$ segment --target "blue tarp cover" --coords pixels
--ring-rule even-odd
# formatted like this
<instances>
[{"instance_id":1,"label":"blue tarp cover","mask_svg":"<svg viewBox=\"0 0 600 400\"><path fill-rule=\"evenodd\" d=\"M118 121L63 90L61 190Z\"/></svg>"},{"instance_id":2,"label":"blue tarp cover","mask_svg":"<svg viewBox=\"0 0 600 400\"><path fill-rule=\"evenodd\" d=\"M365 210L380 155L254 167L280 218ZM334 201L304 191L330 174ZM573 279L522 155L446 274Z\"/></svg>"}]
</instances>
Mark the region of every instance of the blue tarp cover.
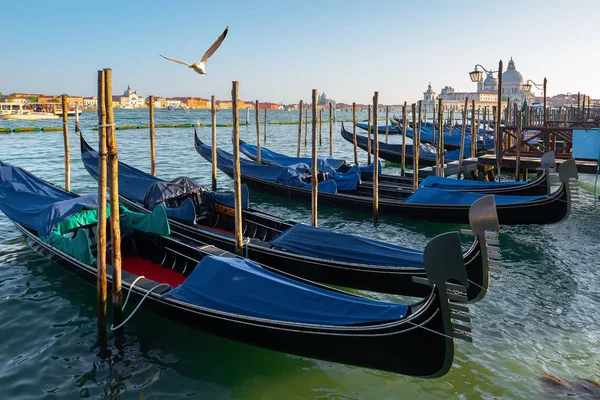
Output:
<instances>
[{"instance_id":1,"label":"blue tarp cover","mask_svg":"<svg viewBox=\"0 0 600 400\"><path fill-rule=\"evenodd\" d=\"M436 151L435 147L427 143L421 143L419 157L420 160L436 160ZM388 144L380 141L379 146L380 152L382 150L399 154L402 155L402 144ZM445 161L455 161L459 160L460 150L455 150L443 153ZM357 143L359 143L366 147L368 144L368 140L366 136L357 134ZM413 156L413 145L406 144L406 155ZM470 148L464 148L463 154L463 158L470 158ZM373 145L375 139L371 139Z\"/></svg>"},{"instance_id":2,"label":"blue tarp cover","mask_svg":"<svg viewBox=\"0 0 600 400\"><path fill-rule=\"evenodd\" d=\"M390 124L386 127L388 127L388 134L396 134L401 133L397 126ZM368 124L364 123L356 123L356 126L362 129L367 130L368 130ZM384 133L385 135L386 125L379 125L378 128L378 132L380 133ZM373 132L376 126L372 125L371 126L371 132Z\"/></svg>"},{"instance_id":3,"label":"blue tarp cover","mask_svg":"<svg viewBox=\"0 0 600 400\"><path fill-rule=\"evenodd\" d=\"M183 284L167 293L165 297L216 310L248 316L275 320L313 324L336 325L348 325L396 320L405 317L408 305L383 302L346 295L304 284L263 269L260 265L247 259L208 256L203 258Z\"/></svg>"},{"instance_id":4,"label":"blue tarp cover","mask_svg":"<svg viewBox=\"0 0 600 400\"><path fill-rule=\"evenodd\" d=\"M446 205L471 205L477 200L488 195L468 192L451 191L424 187L418 189L414 194L403 200L403 202L411 204ZM520 196L498 195L494 195L496 205L505 204L513 204L522 203L545 198L547 195L535 196Z\"/></svg>"},{"instance_id":5,"label":"blue tarp cover","mask_svg":"<svg viewBox=\"0 0 600 400\"><path fill-rule=\"evenodd\" d=\"M388 266L423 267L423 252L386 243L372 240L353 235L337 233L303 224L296 224L269 243L293 253L324 259L345 262L371 265Z\"/></svg>"},{"instance_id":6,"label":"blue tarp cover","mask_svg":"<svg viewBox=\"0 0 600 400\"><path fill-rule=\"evenodd\" d=\"M478 189L487 188L510 187L519 186L530 183L526 181L512 182L490 182L470 180L462 180L431 175L424 179L419 185L419 187L426 187L449 190L459 190Z\"/></svg>"},{"instance_id":7,"label":"blue tarp cover","mask_svg":"<svg viewBox=\"0 0 600 400\"><path fill-rule=\"evenodd\" d=\"M303 163L292 165L286 167L263 165L247 159L240 159L241 175L248 176L263 180L288 186L297 187L309 190L311 189L311 185L302 181L301 177L308 176L307 173L308 164ZM338 180L345 187L353 186L353 180L355 188L360 178L358 171L354 171L347 175L341 174L335 176L331 179L320 182L318 187L320 192L329 193L337 193L338 185ZM233 155L221 149L217 149L217 163L219 167L231 171L233 170ZM208 145L199 144L196 149L206 160L210 162L212 158L211 149Z\"/></svg>"},{"instance_id":8,"label":"blue tarp cover","mask_svg":"<svg viewBox=\"0 0 600 400\"><path fill-rule=\"evenodd\" d=\"M308 157L290 157L283 154L272 151L264 147L261 147L261 162L278 166L289 166L302 163L308 165L312 165L312 158ZM322 157L317 159L317 165L320 172L332 172L336 170L341 166L345 164L345 160L333 158L334 157ZM258 153L256 146L248 143L240 144L240 151L248 157L256 161Z\"/></svg>"},{"instance_id":9,"label":"blue tarp cover","mask_svg":"<svg viewBox=\"0 0 600 400\"><path fill-rule=\"evenodd\" d=\"M460 146L460 140L462 132L462 128L454 127L450 130L445 126L444 133L444 145L452 145L458 147ZM431 123L421 125L421 140L427 142L431 142L434 140L433 136ZM493 136L486 134L485 148L493 148L494 145ZM466 132L465 139L465 150L471 146L471 135L470 130ZM483 148L483 135L477 135L478 149ZM407 136L413 138L413 130L407 131ZM436 127L435 140L437 140L438 130Z\"/></svg>"},{"instance_id":10,"label":"blue tarp cover","mask_svg":"<svg viewBox=\"0 0 600 400\"><path fill-rule=\"evenodd\" d=\"M0 162L0 209L11 219L26 227L37 231L40 236L47 236L57 224L74 214L85 208L98 208L97 194L92 194L81 196L66 192L43 181L23 169Z\"/></svg>"}]
</instances>

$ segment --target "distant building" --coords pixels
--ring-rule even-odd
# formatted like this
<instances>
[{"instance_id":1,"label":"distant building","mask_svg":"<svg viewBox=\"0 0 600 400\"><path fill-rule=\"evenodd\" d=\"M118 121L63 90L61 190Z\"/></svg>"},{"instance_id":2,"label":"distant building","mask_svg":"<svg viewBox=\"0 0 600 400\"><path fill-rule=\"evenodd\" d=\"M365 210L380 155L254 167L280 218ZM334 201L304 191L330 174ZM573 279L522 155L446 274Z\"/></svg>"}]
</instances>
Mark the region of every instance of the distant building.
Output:
<instances>
[{"instance_id":1,"label":"distant building","mask_svg":"<svg viewBox=\"0 0 600 400\"><path fill-rule=\"evenodd\" d=\"M432 90L431 83L430 81L428 87L428 89L422 94L424 95L422 105L422 111L427 112L433 112L436 100L436 93Z\"/></svg>"},{"instance_id":2,"label":"distant building","mask_svg":"<svg viewBox=\"0 0 600 400\"><path fill-rule=\"evenodd\" d=\"M97 97L84 97L83 100L83 105L86 107L97 107L98 104Z\"/></svg>"},{"instance_id":3,"label":"distant building","mask_svg":"<svg viewBox=\"0 0 600 400\"><path fill-rule=\"evenodd\" d=\"M137 91L133 91L129 84L126 90L122 96L117 96L113 96L113 102L115 102L115 97L118 99L119 106L122 108L138 108L146 106L146 99L138 94Z\"/></svg>"},{"instance_id":4,"label":"distant building","mask_svg":"<svg viewBox=\"0 0 600 400\"><path fill-rule=\"evenodd\" d=\"M182 104L182 103L181 99L177 98L167 98L166 101L166 105L167 107L180 108Z\"/></svg>"},{"instance_id":5,"label":"distant building","mask_svg":"<svg viewBox=\"0 0 600 400\"><path fill-rule=\"evenodd\" d=\"M67 99L67 105L72 107L77 106L83 106L84 104L84 102L83 97L75 96L68 96Z\"/></svg>"},{"instance_id":6,"label":"distant building","mask_svg":"<svg viewBox=\"0 0 600 400\"><path fill-rule=\"evenodd\" d=\"M201 109L206 109L211 108L211 104L209 100L202 98L195 98L191 97L193 98L186 98L186 105L188 108Z\"/></svg>"},{"instance_id":7,"label":"distant building","mask_svg":"<svg viewBox=\"0 0 600 400\"><path fill-rule=\"evenodd\" d=\"M336 103L336 101L332 99L328 99L324 91L319 97L318 100L318 105L320 106L329 107L329 104L332 103L332 106L335 107Z\"/></svg>"},{"instance_id":8,"label":"distant building","mask_svg":"<svg viewBox=\"0 0 600 400\"><path fill-rule=\"evenodd\" d=\"M259 109L264 109L275 110L279 109L279 105L275 103L270 103L266 102L260 103L259 101Z\"/></svg>"}]
</instances>

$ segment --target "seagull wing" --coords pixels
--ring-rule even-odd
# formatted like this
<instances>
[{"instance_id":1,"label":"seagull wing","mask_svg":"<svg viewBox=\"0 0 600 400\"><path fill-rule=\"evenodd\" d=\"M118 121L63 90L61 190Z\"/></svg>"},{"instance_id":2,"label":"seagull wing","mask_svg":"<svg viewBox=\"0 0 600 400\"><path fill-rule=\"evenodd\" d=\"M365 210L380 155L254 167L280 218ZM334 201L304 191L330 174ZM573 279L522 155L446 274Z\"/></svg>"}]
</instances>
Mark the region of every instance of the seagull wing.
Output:
<instances>
[{"instance_id":1,"label":"seagull wing","mask_svg":"<svg viewBox=\"0 0 600 400\"><path fill-rule=\"evenodd\" d=\"M200 61L200 63L206 63L208 60L215 52L220 46L224 40L228 32L228 26L224 31L212 45L205 53Z\"/></svg>"},{"instance_id":2,"label":"seagull wing","mask_svg":"<svg viewBox=\"0 0 600 400\"><path fill-rule=\"evenodd\" d=\"M162 57L168 60L181 64L188 66L190 66L191 65L187 63L176 59L171 58L161 55L163 54L158 54Z\"/></svg>"}]
</instances>

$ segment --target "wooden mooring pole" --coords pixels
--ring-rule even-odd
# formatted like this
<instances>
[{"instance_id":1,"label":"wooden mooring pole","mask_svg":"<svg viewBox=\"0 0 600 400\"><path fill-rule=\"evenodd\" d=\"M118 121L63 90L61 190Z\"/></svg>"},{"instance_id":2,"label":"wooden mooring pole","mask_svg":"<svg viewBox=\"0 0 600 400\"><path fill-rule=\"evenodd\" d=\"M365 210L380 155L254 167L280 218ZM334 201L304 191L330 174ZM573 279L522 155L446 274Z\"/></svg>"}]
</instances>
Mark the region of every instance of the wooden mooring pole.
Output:
<instances>
[{"instance_id":1,"label":"wooden mooring pole","mask_svg":"<svg viewBox=\"0 0 600 400\"><path fill-rule=\"evenodd\" d=\"M108 163L110 198L110 212L111 246L112 284L113 318L113 325L121 324L122 319L121 260L121 243L120 222L119 201L118 178L118 151L115 131L112 98L112 69L105 69L105 95L107 135Z\"/></svg>"},{"instance_id":2,"label":"wooden mooring pole","mask_svg":"<svg viewBox=\"0 0 600 400\"><path fill-rule=\"evenodd\" d=\"M299 158L301 154L302 135L302 131L303 105L303 100L300 100L298 105L299 109L298 122L298 128L297 149L297 157Z\"/></svg>"},{"instance_id":3,"label":"wooden mooring pole","mask_svg":"<svg viewBox=\"0 0 600 400\"><path fill-rule=\"evenodd\" d=\"M437 176L444 176L443 159L444 145L443 141L444 137L444 130L443 107L443 102L440 97L438 100L438 140L436 145L437 149L436 154L436 172ZM434 120L436 115L433 115Z\"/></svg>"},{"instance_id":4,"label":"wooden mooring pole","mask_svg":"<svg viewBox=\"0 0 600 400\"><path fill-rule=\"evenodd\" d=\"M402 132L402 150L401 173L404 177L406 173L406 146L407 134L406 136L407 130L407 103L405 100L403 107L403 120L402 125L403 123ZM414 117L413 120L414 122ZM414 125L413 128L414 130Z\"/></svg>"},{"instance_id":5,"label":"wooden mooring pole","mask_svg":"<svg viewBox=\"0 0 600 400\"><path fill-rule=\"evenodd\" d=\"M379 150L378 131L377 123L378 117L378 92L375 90L373 98L373 107L374 113L373 118L375 127L374 132L374 146L373 169L373 223L377 225L378 219L378 204L379 206L378 197L378 182L379 178L378 163Z\"/></svg>"},{"instance_id":6,"label":"wooden mooring pole","mask_svg":"<svg viewBox=\"0 0 600 400\"><path fill-rule=\"evenodd\" d=\"M63 129L64 145L65 167L65 189L70 192L70 148L69 135L68 118L68 114L67 95L63 94L62 97L62 117Z\"/></svg>"},{"instance_id":7,"label":"wooden mooring pole","mask_svg":"<svg viewBox=\"0 0 600 400\"><path fill-rule=\"evenodd\" d=\"M152 94L149 98L149 119L150 141L150 152L151 174L152 176L156 176L156 172L155 149L155 133L154 110L154 97Z\"/></svg>"},{"instance_id":8,"label":"wooden mooring pole","mask_svg":"<svg viewBox=\"0 0 600 400\"><path fill-rule=\"evenodd\" d=\"M358 166L358 157L357 146L356 125L356 104L354 101L352 106L353 118L353 140L354 160L354 164Z\"/></svg>"},{"instance_id":9,"label":"wooden mooring pole","mask_svg":"<svg viewBox=\"0 0 600 400\"><path fill-rule=\"evenodd\" d=\"M329 103L329 153L330 157L333 156L333 114L332 103Z\"/></svg>"},{"instance_id":10,"label":"wooden mooring pole","mask_svg":"<svg viewBox=\"0 0 600 400\"><path fill-rule=\"evenodd\" d=\"M417 118L416 104L414 102L412 105L413 139L413 189L415 192L418 188L418 146L417 142L419 138L419 129L417 123L418 120L420 126L420 113Z\"/></svg>"},{"instance_id":11,"label":"wooden mooring pole","mask_svg":"<svg viewBox=\"0 0 600 400\"><path fill-rule=\"evenodd\" d=\"M518 117L517 128L516 152L515 171L515 180L518 181L520 180L520 162L522 142L522 123L521 112L516 111L516 116Z\"/></svg>"},{"instance_id":12,"label":"wooden mooring pole","mask_svg":"<svg viewBox=\"0 0 600 400\"><path fill-rule=\"evenodd\" d=\"M75 105L75 132L77 135L80 131L79 122L79 106L77 105Z\"/></svg>"},{"instance_id":13,"label":"wooden mooring pole","mask_svg":"<svg viewBox=\"0 0 600 400\"><path fill-rule=\"evenodd\" d=\"M502 114L502 101L503 61L499 59L498 76L498 89L497 102L496 109L494 114L495 126L495 137L496 163L499 173L503 158L503 131L501 126Z\"/></svg>"},{"instance_id":14,"label":"wooden mooring pole","mask_svg":"<svg viewBox=\"0 0 600 400\"><path fill-rule=\"evenodd\" d=\"M462 120L461 139L459 156L457 176L458 179L461 179L462 167L463 160L464 156L465 143L466 137L466 127L468 107L468 96L466 96L464 104L462 114Z\"/></svg>"},{"instance_id":15,"label":"wooden mooring pole","mask_svg":"<svg viewBox=\"0 0 600 400\"><path fill-rule=\"evenodd\" d=\"M265 108L264 111L264 143L268 142L267 141L267 125L268 121L267 108Z\"/></svg>"},{"instance_id":16,"label":"wooden mooring pole","mask_svg":"<svg viewBox=\"0 0 600 400\"><path fill-rule=\"evenodd\" d=\"M368 138L367 145L368 161L367 165L371 165L371 123L372 123L371 119L372 105L368 105Z\"/></svg>"},{"instance_id":17,"label":"wooden mooring pole","mask_svg":"<svg viewBox=\"0 0 600 400\"><path fill-rule=\"evenodd\" d=\"M104 98L105 94L105 72L101 69L98 73L98 109L99 143L98 148L99 154L98 177L98 206L97 239L97 257L96 261L97 273L97 302L98 324L98 336L100 342L105 342L107 337L106 326L107 283L106 272L106 232L107 222L106 218L107 196L107 162L106 121L105 102Z\"/></svg>"},{"instance_id":18,"label":"wooden mooring pole","mask_svg":"<svg viewBox=\"0 0 600 400\"><path fill-rule=\"evenodd\" d=\"M217 129L216 125L217 117L216 96L212 94L211 99L211 136L212 140L211 155L212 162L211 163L212 191L217 191L217 137L216 133Z\"/></svg>"},{"instance_id":19,"label":"wooden mooring pole","mask_svg":"<svg viewBox=\"0 0 600 400\"><path fill-rule=\"evenodd\" d=\"M261 143L260 134L261 136L260 129L260 117L259 106L259 102L257 99L255 102L255 113L256 123L257 145L257 161L260 165L261 161Z\"/></svg>"},{"instance_id":20,"label":"wooden mooring pole","mask_svg":"<svg viewBox=\"0 0 600 400\"><path fill-rule=\"evenodd\" d=\"M238 81L233 81L231 94L232 96L232 105L233 127L232 137L233 151L233 168L234 190L234 225L235 245L234 249L236 254L243 256L242 221L241 181L240 174L240 153L239 146L240 138L238 114L238 91L239 85ZM266 108L265 110L265 122L266 120Z\"/></svg>"},{"instance_id":21,"label":"wooden mooring pole","mask_svg":"<svg viewBox=\"0 0 600 400\"><path fill-rule=\"evenodd\" d=\"M304 144L306 147L308 144L308 109L306 109L305 112L305 119L304 123L305 127Z\"/></svg>"},{"instance_id":22,"label":"wooden mooring pole","mask_svg":"<svg viewBox=\"0 0 600 400\"><path fill-rule=\"evenodd\" d=\"M386 106L386 117L385 121L386 121L385 139L385 143L388 144L389 125L389 106Z\"/></svg>"},{"instance_id":23,"label":"wooden mooring pole","mask_svg":"<svg viewBox=\"0 0 600 400\"><path fill-rule=\"evenodd\" d=\"M475 100L472 100L471 117L471 157L477 157L477 132L475 124ZM485 137L484 135L484 139L485 141Z\"/></svg>"},{"instance_id":24,"label":"wooden mooring pole","mask_svg":"<svg viewBox=\"0 0 600 400\"><path fill-rule=\"evenodd\" d=\"M317 110L318 94L316 89L312 89L312 94L312 167L311 190L311 225L317 228L318 222L318 173L317 160L318 156L316 131Z\"/></svg>"},{"instance_id":25,"label":"wooden mooring pole","mask_svg":"<svg viewBox=\"0 0 600 400\"><path fill-rule=\"evenodd\" d=\"M322 144L322 117L323 111L321 108L319 111L319 146L323 145Z\"/></svg>"}]
</instances>

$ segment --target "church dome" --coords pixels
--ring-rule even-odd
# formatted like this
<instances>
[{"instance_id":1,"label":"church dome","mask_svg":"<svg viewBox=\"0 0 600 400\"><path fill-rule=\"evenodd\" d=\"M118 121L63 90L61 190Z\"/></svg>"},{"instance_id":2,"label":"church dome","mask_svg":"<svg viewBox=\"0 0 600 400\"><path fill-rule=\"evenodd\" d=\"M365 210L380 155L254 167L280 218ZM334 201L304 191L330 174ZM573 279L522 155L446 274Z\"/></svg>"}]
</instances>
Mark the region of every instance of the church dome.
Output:
<instances>
[{"instance_id":1,"label":"church dome","mask_svg":"<svg viewBox=\"0 0 600 400\"><path fill-rule=\"evenodd\" d=\"M484 81L484 89L490 89L495 90L497 87L497 80L490 75L488 75Z\"/></svg>"},{"instance_id":2,"label":"church dome","mask_svg":"<svg viewBox=\"0 0 600 400\"><path fill-rule=\"evenodd\" d=\"M507 71L504 72L502 76L503 78L503 85L517 85L523 83L523 78L521 74L515 68L514 62L511 56L508 66Z\"/></svg>"}]
</instances>

